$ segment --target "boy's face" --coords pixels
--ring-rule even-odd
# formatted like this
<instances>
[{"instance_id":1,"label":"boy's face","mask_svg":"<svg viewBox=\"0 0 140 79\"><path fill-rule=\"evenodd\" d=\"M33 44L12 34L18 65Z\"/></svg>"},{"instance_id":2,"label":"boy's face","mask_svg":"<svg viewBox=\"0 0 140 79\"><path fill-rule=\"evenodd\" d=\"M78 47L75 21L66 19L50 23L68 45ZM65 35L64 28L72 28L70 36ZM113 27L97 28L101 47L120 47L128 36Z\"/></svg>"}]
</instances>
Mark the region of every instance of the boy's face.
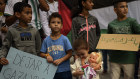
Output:
<instances>
[{"instance_id":1,"label":"boy's face","mask_svg":"<svg viewBox=\"0 0 140 79\"><path fill-rule=\"evenodd\" d=\"M85 9L90 10L92 10L93 6L94 5L92 0L86 0L85 2L83 1L82 3Z\"/></svg>"},{"instance_id":2,"label":"boy's face","mask_svg":"<svg viewBox=\"0 0 140 79\"><path fill-rule=\"evenodd\" d=\"M84 59L88 57L88 54L89 50L84 49L80 49L76 51L78 57L81 57L79 58Z\"/></svg>"},{"instance_id":3,"label":"boy's face","mask_svg":"<svg viewBox=\"0 0 140 79\"><path fill-rule=\"evenodd\" d=\"M17 12L18 13L17 18L18 16L19 20L25 23L30 23L32 19L32 9L29 7L24 7L22 12L21 13Z\"/></svg>"},{"instance_id":4,"label":"boy's face","mask_svg":"<svg viewBox=\"0 0 140 79\"><path fill-rule=\"evenodd\" d=\"M119 17L126 17L128 12L128 7L127 2L122 2L118 3L118 4L116 8L114 8L114 10L118 16Z\"/></svg>"},{"instance_id":5,"label":"boy's face","mask_svg":"<svg viewBox=\"0 0 140 79\"><path fill-rule=\"evenodd\" d=\"M6 4L5 5L4 0L0 0L0 12L4 13L5 6Z\"/></svg>"},{"instance_id":6,"label":"boy's face","mask_svg":"<svg viewBox=\"0 0 140 79\"><path fill-rule=\"evenodd\" d=\"M60 32L60 31L62 27L62 23L61 19L57 17L53 17L51 20L49 25L52 31L53 32L57 33Z\"/></svg>"}]
</instances>

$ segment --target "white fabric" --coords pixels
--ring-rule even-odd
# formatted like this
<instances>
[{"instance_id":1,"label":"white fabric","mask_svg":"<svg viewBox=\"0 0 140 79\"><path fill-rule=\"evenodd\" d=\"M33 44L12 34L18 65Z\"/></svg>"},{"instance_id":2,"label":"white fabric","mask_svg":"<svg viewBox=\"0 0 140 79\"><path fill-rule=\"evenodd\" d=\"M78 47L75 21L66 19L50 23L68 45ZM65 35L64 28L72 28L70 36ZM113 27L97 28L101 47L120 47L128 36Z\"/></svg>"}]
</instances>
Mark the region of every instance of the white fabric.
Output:
<instances>
[{"instance_id":1,"label":"white fabric","mask_svg":"<svg viewBox=\"0 0 140 79\"><path fill-rule=\"evenodd\" d=\"M90 11L90 14L94 16L98 19L99 23L101 29L107 29L108 23L117 18L117 17L114 11L114 7L112 6L108 7L97 9L92 9L94 10ZM140 24L140 0L136 1L130 2L128 4L128 17L131 17L137 19L137 20Z\"/></svg>"},{"instance_id":2,"label":"white fabric","mask_svg":"<svg viewBox=\"0 0 140 79\"><path fill-rule=\"evenodd\" d=\"M37 10L38 6L37 8L38 2L35 0L28 0L28 2L31 6L32 10L32 18L31 23L33 27L38 27L36 26L36 22L35 18L37 18L37 23L39 27L40 25L39 26L40 22L38 18L39 18L38 15L38 11L34 11ZM22 0L8 0L8 1L5 8L4 14L13 15L14 13L13 8L15 3L20 2L22 2ZM15 24L19 22L17 21L16 21ZM36 7L33 6L34 4L35 6ZM32 2L33 2L33 3L32 4ZM14 25L14 24L13 23L13 25Z\"/></svg>"},{"instance_id":3,"label":"white fabric","mask_svg":"<svg viewBox=\"0 0 140 79\"><path fill-rule=\"evenodd\" d=\"M50 30L48 23L49 25L48 20L49 16L54 12L58 12L58 2L56 2L54 1L53 3L49 3L48 1L48 3L50 10L47 12L39 10L40 14L40 18L43 29L44 32L46 36L50 36L51 32L51 28Z\"/></svg>"}]
</instances>

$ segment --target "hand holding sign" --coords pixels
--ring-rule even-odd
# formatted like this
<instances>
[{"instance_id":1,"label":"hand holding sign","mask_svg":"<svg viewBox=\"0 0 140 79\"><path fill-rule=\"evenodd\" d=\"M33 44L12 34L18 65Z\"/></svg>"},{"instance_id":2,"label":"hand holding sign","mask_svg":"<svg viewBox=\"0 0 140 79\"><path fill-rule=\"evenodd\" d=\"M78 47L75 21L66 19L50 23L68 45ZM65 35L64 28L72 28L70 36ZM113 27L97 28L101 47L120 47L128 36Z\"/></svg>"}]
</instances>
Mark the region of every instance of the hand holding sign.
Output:
<instances>
[{"instance_id":1,"label":"hand holding sign","mask_svg":"<svg viewBox=\"0 0 140 79\"><path fill-rule=\"evenodd\" d=\"M7 56L7 60L9 61L9 64L4 66L2 69L1 74L0 72L0 77L1 77L0 79L54 79L53 78L57 69L57 66L53 65L52 63L48 63L46 60L46 59L33 55L32 55L28 53L23 52L14 48L10 48L9 52Z\"/></svg>"}]
</instances>

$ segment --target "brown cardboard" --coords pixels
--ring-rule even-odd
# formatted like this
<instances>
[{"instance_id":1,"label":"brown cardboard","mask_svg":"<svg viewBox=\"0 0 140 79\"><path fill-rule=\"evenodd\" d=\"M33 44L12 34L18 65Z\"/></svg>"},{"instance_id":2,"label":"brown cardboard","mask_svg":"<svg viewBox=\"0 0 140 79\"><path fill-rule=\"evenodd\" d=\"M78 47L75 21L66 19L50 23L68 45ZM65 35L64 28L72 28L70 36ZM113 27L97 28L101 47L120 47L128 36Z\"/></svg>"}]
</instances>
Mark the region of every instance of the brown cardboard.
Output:
<instances>
[{"instance_id":1,"label":"brown cardboard","mask_svg":"<svg viewBox=\"0 0 140 79\"><path fill-rule=\"evenodd\" d=\"M97 46L96 49L102 49L115 50L119 50L134 51L138 51L140 42L140 35L132 34L102 34L99 41Z\"/></svg>"}]
</instances>

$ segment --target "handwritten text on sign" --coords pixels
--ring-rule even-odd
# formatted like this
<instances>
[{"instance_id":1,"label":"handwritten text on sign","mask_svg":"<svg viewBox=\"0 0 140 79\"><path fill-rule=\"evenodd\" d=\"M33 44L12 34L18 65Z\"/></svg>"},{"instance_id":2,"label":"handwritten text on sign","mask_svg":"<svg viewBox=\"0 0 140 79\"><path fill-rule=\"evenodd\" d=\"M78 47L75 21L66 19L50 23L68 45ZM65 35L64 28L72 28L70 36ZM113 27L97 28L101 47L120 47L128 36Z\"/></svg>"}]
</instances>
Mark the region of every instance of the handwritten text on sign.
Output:
<instances>
[{"instance_id":1,"label":"handwritten text on sign","mask_svg":"<svg viewBox=\"0 0 140 79\"><path fill-rule=\"evenodd\" d=\"M23 52L19 50L15 49L11 47L9 52L7 58L9 62L9 64L3 67L1 72L0 75L0 79L53 79L54 76L57 69L57 67L52 64L51 64L46 61L47 60L40 57L33 55L32 55L28 53Z\"/></svg>"},{"instance_id":2,"label":"handwritten text on sign","mask_svg":"<svg viewBox=\"0 0 140 79\"><path fill-rule=\"evenodd\" d=\"M106 49L117 50L121 50L134 51L138 51L138 49L140 41L140 35L136 35L122 34L102 34L100 38L99 42L97 46L97 49Z\"/></svg>"}]
</instances>

